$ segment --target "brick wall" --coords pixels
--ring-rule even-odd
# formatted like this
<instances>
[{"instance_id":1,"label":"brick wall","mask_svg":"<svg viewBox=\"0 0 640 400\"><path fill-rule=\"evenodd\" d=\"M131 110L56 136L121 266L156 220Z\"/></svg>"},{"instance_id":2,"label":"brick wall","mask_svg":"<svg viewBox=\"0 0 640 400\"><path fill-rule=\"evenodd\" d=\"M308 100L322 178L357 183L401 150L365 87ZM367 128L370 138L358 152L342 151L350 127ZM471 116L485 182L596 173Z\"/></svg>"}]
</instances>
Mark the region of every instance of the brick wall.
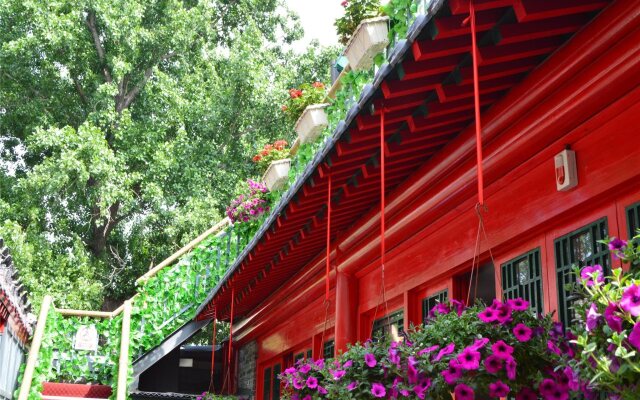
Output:
<instances>
[{"instance_id":1,"label":"brick wall","mask_svg":"<svg viewBox=\"0 0 640 400\"><path fill-rule=\"evenodd\" d=\"M240 348L238 356L238 395L251 400L255 399L256 377L257 344L254 340L253 341Z\"/></svg>"}]
</instances>

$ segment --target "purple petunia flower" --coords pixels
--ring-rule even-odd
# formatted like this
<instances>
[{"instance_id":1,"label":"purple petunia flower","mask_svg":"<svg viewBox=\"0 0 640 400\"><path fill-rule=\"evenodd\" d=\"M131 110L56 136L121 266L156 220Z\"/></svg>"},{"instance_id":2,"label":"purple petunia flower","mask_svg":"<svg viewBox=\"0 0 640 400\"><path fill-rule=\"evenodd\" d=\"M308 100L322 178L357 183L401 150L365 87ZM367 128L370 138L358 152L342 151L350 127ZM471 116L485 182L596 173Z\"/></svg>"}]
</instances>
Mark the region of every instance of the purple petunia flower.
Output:
<instances>
[{"instance_id":1,"label":"purple petunia flower","mask_svg":"<svg viewBox=\"0 0 640 400\"><path fill-rule=\"evenodd\" d=\"M546 398L547 396L552 394L553 393L557 390L557 386L554 380L552 379L547 378L542 381L539 386L539 391L542 396Z\"/></svg>"},{"instance_id":2,"label":"purple petunia flower","mask_svg":"<svg viewBox=\"0 0 640 400\"><path fill-rule=\"evenodd\" d=\"M493 397L502 398L500 397L505 397L509 394L510 390L509 386L504 383L501 381L496 381L496 382L489 384L489 395Z\"/></svg>"},{"instance_id":3,"label":"purple petunia flower","mask_svg":"<svg viewBox=\"0 0 640 400\"><path fill-rule=\"evenodd\" d=\"M439 361L446 355L448 355L454 352L455 348L455 344L454 343L450 343L445 347L440 350L436 356L433 361Z\"/></svg>"},{"instance_id":4,"label":"purple petunia flower","mask_svg":"<svg viewBox=\"0 0 640 400\"><path fill-rule=\"evenodd\" d=\"M591 303L591 304L586 316L586 329L588 332L592 331L597 328L597 327L602 316L602 315L598 313L597 305L595 303Z\"/></svg>"},{"instance_id":5,"label":"purple petunia flower","mask_svg":"<svg viewBox=\"0 0 640 400\"><path fill-rule=\"evenodd\" d=\"M533 331L529 327L522 323L518 323L513 329L513 333L517 340L521 342L527 342L532 339Z\"/></svg>"},{"instance_id":6,"label":"purple petunia flower","mask_svg":"<svg viewBox=\"0 0 640 400\"><path fill-rule=\"evenodd\" d=\"M452 299L450 302L454 309L455 309L458 316L461 316L464 311L466 308L465 304L462 302L458 300Z\"/></svg>"},{"instance_id":7,"label":"purple petunia flower","mask_svg":"<svg viewBox=\"0 0 640 400\"><path fill-rule=\"evenodd\" d=\"M536 394L531 388L525 387L520 390L520 391L516 396L516 400L536 400L539 398Z\"/></svg>"},{"instance_id":8,"label":"purple petunia flower","mask_svg":"<svg viewBox=\"0 0 640 400\"><path fill-rule=\"evenodd\" d=\"M625 311L628 312L635 317L640 316L640 288L637 284L633 284L624 290L620 303L620 307Z\"/></svg>"},{"instance_id":9,"label":"purple petunia flower","mask_svg":"<svg viewBox=\"0 0 640 400\"><path fill-rule=\"evenodd\" d=\"M507 374L508 379L511 380L515 380L516 378L516 372L517 364L514 358L508 358L505 363L505 367Z\"/></svg>"},{"instance_id":10,"label":"purple petunia flower","mask_svg":"<svg viewBox=\"0 0 640 400\"><path fill-rule=\"evenodd\" d=\"M515 299L509 299L507 303L512 310L517 311L527 311L529 308L529 302L521 298L517 298Z\"/></svg>"},{"instance_id":11,"label":"purple petunia flower","mask_svg":"<svg viewBox=\"0 0 640 400\"><path fill-rule=\"evenodd\" d=\"M489 344L489 339L487 338L483 338L479 339L476 339L473 344L474 345L468 346L471 348L478 351L484 347L488 342Z\"/></svg>"},{"instance_id":12,"label":"purple petunia flower","mask_svg":"<svg viewBox=\"0 0 640 400\"><path fill-rule=\"evenodd\" d=\"M550 340L548 340L547 343L547 349L552 352L558 355L562 355L562 352L558 346Z\"/></svg>"},{"instance_id":13,"label":"purple petunia flower","mask_svg":"<svg viewBox=\"0 0 640 400\"><path fill-rule=\"evenodd\" d=\"M317 387L317 391L321 394L326 394L329 392L322 386L318 385Z\"/></svg>"},{"instance_id":14,"label":"purple petunia flower","mask_svg":"<svg viewBox=\"0 0 640 400\"><path fill-rule=\"evenodd\" d=\"M437 345L433 345L419 351L418 354L418 355L422 356L420 355L428 354L439 349L439 346Z\"/></svg>"},{"instance_id":15,"label":"purple petunia flower","mask_svg":"<svg viewBox=\"0 0 640 400\"><path fill-rule=\"evenodd\" d=\"M601 265L595 265L591 266L587 266L582 269L580 273L582 279L585 283L586 286L592 286L595 284L599 284L604 282L603 273L603 269Z\"/></svg>"},{"instance_id":16,"label":"purple petunia flower","mask_svg":"<svg viewBox=\"0 0 640 400\"><path fill-rule=\"evenodd\" d=\"M462 377L462 370L457 360L452 358L449 363L449 368L441 372L442 375L445 381L449 386L455 384L458 379Z\"/></svg>"},{"instance_id":17,"label":"purple petunia flower","mask_svg":"<svg viewBox=\"0 0 640 400\"><path fill-rule=\"evenodd\" d=\"M430 310L429 315L432 318L439 314L447 315L450 311L448 304L444 303L438 303Z\"/></svg>"},{"instance_id":18,"label":"purple petunia flower","mask_svg":"<svg viewBox=\"0 0 640 400\"><path fill-rule=\"evenodd\" d=\"M512 356L514 349L503 341L501 340L500 340L495 343L491 347L493 352L496 356L505 360L512 358Z\"/></svg>"},{"instance_id":19,"label":"purple petunia flower","mask_svg":"<svg viewBox=\"0 0 640 400\"><path fill-rule=\"evenodd\" d=\"M488 323L496 321L497 317L497 313L495 309L488 307L483 311L478 314L479 319L484 322Z\"/></svg>"},{"instance_id":20,"label":"purple petunia flower","mask_svg":"<svg viewBox=\"0 0 640 400\"><path fill-rule=\"evenodd\" d=\"M345 369L350 368L353 364L352 360L348 360L343 364L343 368Z\"/></svg>"},{"instance_id":21,"label":"purple petunia flower","mask_svg":"<svg viewBox=\"0 0 640 400\"><path fill-rule=\"evenodd\" d=\"M630 343L638 350L640 350L640 322L637 322L632 329L631 333L630 333L628 338Z\"/></svg>"},{"instance_id":22,"label":"purple petunia flower","mask_svg":"<svg viewBox=\"0 0 640 400\"><path fill-rule=\"evenodd\" d=\"M340 380L346 373L346 371L342 370L334 370L336 371L332 371L332 375L334 380Z\"/></svg>"},{"instance_id":23,"label":"purple petunia flower","mask_svg":"<svg viewBox=\"0 0 640 400\"><path fill-rule=\"evenodd\" d=\"M370 353L366 353L364 357L366 365L371 368L375 367L378 364L374 355Z\"/></svg>"},{"instance_id":24,"label":"purple petunia flower","mask_svg":"<svg viewBox=\"0 0 640 400\"><path fill-rule=\"evenodd\" d=\"M311 376L307 378L306 382L306 386L312 389L316 388L318 386L318 382L317 378Z\"/></svg>"},{"instance_id":25,"label":"purple petunia flower","mask_svg":"<svg viewBox=\"0 0 640 400\"><path fill-rule=\"evenodd\" d=\"M380 398L385 397L386 393L386 389L385 388L382 384L378 383L373 383L371 389L371 393L372 393L374 397Z\"/></svg>"},{"instance_id":26,"label":"purple petunia flower","mask_svg":"<svg viewBox=\"0 0 640 400\"><path fill-rule=\"evenodd\" d=\"M303 374L307 374L311 369L311 366L308 364L304 364L306 365L302 365L299 369L299 372Z\"/></svg>"},{"instance_id":27,"label":"purple petunia flower","mask_svg":"<svg viewBox=\"0 0 640 400\"><path fill-rule=\"evenodd\" d=\"M318 369L323 369L325 364L323 359L322 358L315 361L314 364Z\"/></svg>"},{"instance_id":28,"label":"purple petunia flower","mask_svg":"<svg viewBox=\"0 0 640 400\"><path fill-rule=\"evenodd\" d=\"M496 308L496 321L503 325L511 321L512 317L512 310L509 304L499 304Z\"/></svg>"},{"instance_id":29,"label":"purple petunia flower","mask_svg":"<svg viewBox=\"0 0 640 400\"><path fill-rule=\"evenodd\" d=\"M487 372L494 374L498 373L502 368L503 360L495 355L492 354L485 358L484 363L485 368Z\"/></svg>"},{"instance_id":30,"label":"purple petunia flower","mask_svg":"<svg viewBox=\"0 0 640 400\"><path fill-rule=\"evenodd\" d=\"M479 367L479 363L481 359L481 355L478 351L471 348L467 347L457 356L457 360L461 368L467 370L477 370Z\"/></svg>"},{"instance_id":31,"label":"purple petunia flower","mask_svg":"<svg viewBox=\"0 0 640 400\"><path fill-rule=\"evenodd\" d=\"M475 394L474 390L470 387L462 383L460 383L455 387L454 392L456 400L474 400L475 398Z\"/></svg>"},{"instance_id":32,"label":"purple petunia flower","mask_svg":"<svg viewBox=\"0 0 640 400\"><path fill-rule=\"evenodd\" d=\"M295 389L300 390L304 388L305 386L305 381L302 379L298 377L294 377L293 380L293 386Z\"/></svg>"},{"instance_id":33,"label":"purple petunia flower","mask_svg":"<svg viewBox=\"0 0 640 400\"><path fill-rule=\"evenodd\" d=\"M627 245L627 241L617 238L614 237L608 244L609 250L614 251L620 251L624 249Z\"/></svg>"},{"instance_id":34,"label":"purple petunia flower","mask_svg":"<svg viewBox=\"0 0 640 400\"><path fill-rule=\"evenodd\" d=\"M358 385L358 383L357 381L353 381L347 386L347 390L350 391L354 390Z\"/></svg>"},{"instance_id":35,"label":"purple petunia flower","mask_svg":"<svg viewBox=\"0 0 640 400\"><path fill-rule=\"evenodd\" d=\"M605 320L608 326L614 331L618 333L622 332L622 323L623 321L621 317L616 314L619 310L618 304L613 303L609 303L605 310L604 315Z\"/></svg>"}]
</instances>

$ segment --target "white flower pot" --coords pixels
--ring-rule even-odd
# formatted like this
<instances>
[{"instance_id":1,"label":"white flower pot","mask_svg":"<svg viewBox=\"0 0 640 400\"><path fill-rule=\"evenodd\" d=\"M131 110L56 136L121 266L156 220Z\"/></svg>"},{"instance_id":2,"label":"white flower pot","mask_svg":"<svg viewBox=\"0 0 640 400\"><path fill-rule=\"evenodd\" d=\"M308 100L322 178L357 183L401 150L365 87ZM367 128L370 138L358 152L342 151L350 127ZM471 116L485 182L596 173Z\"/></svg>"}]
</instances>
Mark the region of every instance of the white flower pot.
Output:
<instances>
[{"instance_id":1,"label":"white flower pot","mask_svg":"<svg viewBox=\"0 0 640 400\"><path fill-rule=\"evenodd\" d=\"M349 61L349 64L352 70L366 70L372 67L375 56L383 51L389 43L388 34L388 17L378 17L375 18L363 20L358 26L346 46L345 54Z\"/></svg>"},{"instance_id":2,"label":"white flower pot","mask_svg":"<svg viewBox=\"0 0 640 400\"><path fill-rule=\"evenodd\" d=\"M283 159L281 160L273 161L269 166L263 176L262 179L269 190L270 191L274 191L282 188L288 180L288 175L290 167L291 161L290 159Z\"/></svg>"},{"instance_id":3,"label":"white flower pot","mask_svg":"<svg viewBox=\"0 0 640 400\"><path fill-rule=\"evenodd\" d=\"M327 115L325 109L329 104L318 104L308 106L297 121L294 128L300 139L300 144L310 143L316 140L318 136L322 133L323 129L327 127L328 123Z\"/></svg>"}]
</instances>

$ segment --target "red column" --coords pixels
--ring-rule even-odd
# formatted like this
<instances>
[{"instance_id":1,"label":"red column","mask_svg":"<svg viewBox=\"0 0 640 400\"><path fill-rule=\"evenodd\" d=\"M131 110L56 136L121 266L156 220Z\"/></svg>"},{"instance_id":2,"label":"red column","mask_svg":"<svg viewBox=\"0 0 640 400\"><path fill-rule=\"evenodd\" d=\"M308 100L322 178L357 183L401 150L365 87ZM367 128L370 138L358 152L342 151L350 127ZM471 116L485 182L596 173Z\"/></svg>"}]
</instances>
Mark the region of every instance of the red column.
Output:
<instances>
[{"instance_id":1,"label":"red column","mask_svg":"<svg viewBox=\"0 0 640 400\"><path fill-rule=\"evenodd\" d=\"M335 322L335 349L336 355L341 351L346 351L348 343L354 343L357 341L358 301L358 282L356 278L341 271L336 268L336 299Z\"/></svg>"}]
</instances>

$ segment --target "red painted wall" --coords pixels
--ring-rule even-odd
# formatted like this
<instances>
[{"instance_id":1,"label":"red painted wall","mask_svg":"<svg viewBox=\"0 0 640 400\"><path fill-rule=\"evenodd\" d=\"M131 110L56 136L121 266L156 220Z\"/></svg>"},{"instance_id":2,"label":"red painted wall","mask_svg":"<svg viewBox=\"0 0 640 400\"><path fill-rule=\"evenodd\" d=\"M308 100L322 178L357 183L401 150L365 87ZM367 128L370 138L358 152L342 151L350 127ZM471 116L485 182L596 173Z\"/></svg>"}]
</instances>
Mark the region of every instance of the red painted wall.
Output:
<instances>
[{"instance_id":1,"label":"red painted wall","mask_svg":"<svg viewBox=\"0 0 640 400\"><path fill-rule=\"evenodd\" d=\"M489 209L485 216L487 239L482 239L480 257L482 262L489 261L493 254L497 273L501 264L535 248L541 248L545 312L556 309L557 301L553 240L602 217L607 217L609 235L627 238L627 224L624 213L624 207L640 200L640 133L640 71L634 71L632 81L610 70L624 50L637 53L639 29L632 33L588 64L579 66L579 70L564 71L566 78L545 101L529 109L511 124L495 134L485 143L486 203ZM453 277L471 268L478 225L475 209L475 160L460 159L449 165L446 179L428 180L434 161L430 161L388 198L390 203L399 202L387 222L389 236L385 278L386 304L380 304L379 237L377 227L367 222L371 215L367 215L355 224L352 232L344 232L337 241L332 261L330 305L327 309L324 302L324 253L320 255L261 305L252 316L235 326L235 338L239 346L251 340L258 340L257 398L262 399L262 381L264 368L291 360L290 356L310 348L315 358L321 356L322 342L334 336L336 268L357 277L357 340L366 340L373 320L398 309L404 309L406 323L420 323L422 316L421 299L445 288L451 293L461 293ZM577 153L579 186L568 192L558 192L555 187L553 156L568 145ZM513 91L522 95L548 78L541 74L534 74ZM442 152L452 152L471 138L464 134ZM370 228L364 240L352 240L368 223ZM418 184L420 196L406 199L407 188L415 189ZM561 50L546 62L563 56ZM501 117L493 113L488 119Z\"/></svg>"}]
</instances>

